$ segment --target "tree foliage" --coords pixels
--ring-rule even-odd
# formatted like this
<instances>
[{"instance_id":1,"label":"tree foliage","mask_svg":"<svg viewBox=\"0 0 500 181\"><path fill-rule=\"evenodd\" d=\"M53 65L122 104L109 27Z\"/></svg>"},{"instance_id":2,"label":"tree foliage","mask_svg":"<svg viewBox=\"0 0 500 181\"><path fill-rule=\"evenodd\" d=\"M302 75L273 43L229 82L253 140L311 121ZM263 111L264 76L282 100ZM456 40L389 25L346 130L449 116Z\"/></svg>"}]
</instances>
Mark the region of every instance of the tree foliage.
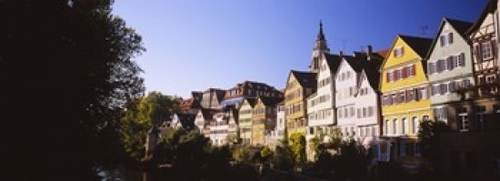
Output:
<instances>
[{"instance_id":1,"label":"tree foliage","mask_svg":"<svg viewBox=\"0 0 500 181\"><path fill-rule=\"evenodd\" d=\"M141 37L120 18L111 13L112 0L50 0L46 1L32 0L9 0L0 2L0 48L0 74L2 85L2 95L9 95L2 98L2 108L7 113L1 115L11 121L3 123L2 127L10 129L4 133L9 141L6 155L12 156L12 163L3 163L11 166L6 180L51 180L67 176L90 181L95 174L92 170L95 166L120 161L116 132L120 110L125 102L141 95L144 89L143 80L140 76L142 71L133 59L144 51ZM29 170L31 174L23 174L22 170ZM62 155L71 155L67 159ZM42 168L44 172L35 172Z\"/></svg>"},{"instance_id":2,"label":"tree foliage","mask_svg":"<svg viewBox=\"0 0 500 181\"><path fill-rule=\"evenodd\" d=\"M292 151L296 164L301 165L305 164L306 160L306 142L305 137L303 134L299 133L293 133L290 137L290 148Z\"/></svg>"},{"instance_id":3,"label":"tree foliage","mask_svg":"<svg viewBox=\"0 0 500 181\"><path fill-rule=\"evenodd\" d=\"M439 139L440 134L449 131L449 127L444 122L440 121L425 120L420 123L420 129L418 135L418 141L420 146L422 150L422 156L428 160L434 162L438 160L439 158Z\"/></svg>"},{"instance_id":4,"label":"tree foliage","mask_svg":"<svg viewBox=\"0 0 500 181\"><path fill-rule=\"evenodd\" d=\"M276 169L287 171L291 171L295 165L295 160L294 155L286 139L282 139L284 140L281 140L281 144L277 146L276 147L274 155L272 159L272 163L273 163Z\"/></svg>"},{"instance_id":5,"label":"tree foliage","mask_svg":"<svg viewBox=\"0 0 500 181\"><path fill-rule=\"evenodd\" d=\"M144 156L145 145L148 132L152 127L158 127L163 121L167 121L172 114L173 111L177 111L179 107L174 96L164 95L158 92L150 92L147 96L133 100L130 102L123 113L120 126L121 140L125 149L130 156L135 159L138 159Z\"/></svg>"}]
</instances>

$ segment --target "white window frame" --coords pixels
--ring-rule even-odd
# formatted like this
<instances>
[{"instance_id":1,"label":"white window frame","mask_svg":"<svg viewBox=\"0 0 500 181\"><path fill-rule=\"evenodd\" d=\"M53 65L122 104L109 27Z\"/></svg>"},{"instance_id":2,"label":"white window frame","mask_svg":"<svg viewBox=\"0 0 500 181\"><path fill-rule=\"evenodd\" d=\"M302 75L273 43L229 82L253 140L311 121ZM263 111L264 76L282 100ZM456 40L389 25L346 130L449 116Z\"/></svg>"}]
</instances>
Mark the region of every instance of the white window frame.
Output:
<instances>
[{"instance_id":1,"label":"white window frame","mask_svg":"<svg viewBox=\"0 0 500 181\"><path fill-rule=\"evenodd\" d=\"M481 53L482 59L483 61L492 59L494 55L493 54L491 43L490 41L485 41L487 42L482 42L481 45Z\"/></svg>"}]
</instances>

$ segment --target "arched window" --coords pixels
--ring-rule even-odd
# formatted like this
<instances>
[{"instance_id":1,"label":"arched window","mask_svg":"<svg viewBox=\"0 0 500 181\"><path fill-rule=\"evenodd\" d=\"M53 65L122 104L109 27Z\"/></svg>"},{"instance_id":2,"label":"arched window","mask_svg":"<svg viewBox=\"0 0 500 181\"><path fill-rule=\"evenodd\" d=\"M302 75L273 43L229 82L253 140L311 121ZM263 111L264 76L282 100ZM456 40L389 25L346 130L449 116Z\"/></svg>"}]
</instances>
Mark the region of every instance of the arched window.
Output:
<instances>
[{"instance_id":1,"label":"arched window","mask_svg":"<svg viewBox=\"0 0 500 181\"><path fill-rule=\"evenodd\" d=\"M397 118L395 118L394 120L393 118L392 127L392 134L395 134L393 135L397 134Z\"/></svg>"},{"instance_id":2,"label":"arched window","mask_svg":"<svg viewBox=\"0 0 500 181\"><path fill-rule=\"evenodd\" d=\"M419 122L417 117L415 116L413 117L412 118L412 123L411 127L412 125L412 130L414 134L417 134L418 132Z\"/></svg>"}]
</instances>

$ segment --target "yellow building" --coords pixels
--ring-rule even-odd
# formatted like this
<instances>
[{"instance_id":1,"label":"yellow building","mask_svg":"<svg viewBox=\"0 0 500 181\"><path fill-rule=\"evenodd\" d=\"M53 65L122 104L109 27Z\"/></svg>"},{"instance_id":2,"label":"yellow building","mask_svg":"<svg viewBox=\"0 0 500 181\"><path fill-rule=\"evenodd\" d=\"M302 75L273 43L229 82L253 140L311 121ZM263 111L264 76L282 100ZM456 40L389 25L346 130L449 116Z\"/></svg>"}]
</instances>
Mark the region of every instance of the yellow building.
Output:
<instances>
[{"instance_id":1,"label":"yellow building","mask_svg":"<svg viewBox=\"0 0 500 181\"><path fill-rule=\"evenodd\" d=\"M420 150L415 143L418 132L420 121L432 118L431 104L430 99L430 89L426 74L426 69L424 68L426 56L432 42L432 39L402 35L398 35L388 53L380 69L381 75L380 83L382 114L383 120L382 124L383 139L387 140L393 143L389 150L390 154L387 157L388 160L396 160L401 161L408 160L417 161L413 158L420 156Z\"/></svg>"},{"instance_id":2,"label":"yellow building","mask_svg":"<svg viewBox=\"0 0 500 181\"><path fill-rule=\"evenodd\" d=\"M305 135L306 131L307 121L307 105L306 98L311 94L315 93L317 81L316 80L316 73L296 71L297 70L291 70L288 77L285 92L285 110L286 128L288 137L294 133L301 133Z\"/></svg>"},{"instance_id":3,"label":"yellow building","mask_svg":"<svg viewBox=\"0 0 500 181\"><path fill-rule=\"evenodd\" d=\"M249 144L251 143L252 131L252 118L253 110L255 103L256 100L253 98L246 98L243 102L240 108L239 113L239 121L240 137L243 145L244 144Z\"/></svg>"},{"instance_id":4,"label":"yellow building","mask_svg":"<svg viewBox=\"0 0 500 181\"><path fill-rule=\"evenodd\" d=\"M251 140L253 145L268 145L268 138L270 137L270 133L274 130L276 126L277 110L277 104L283 100L282 98L263 97L259 97L253 109L252 120L253 121L252 128L252 135Z\"/></svg>"}]
</instances>

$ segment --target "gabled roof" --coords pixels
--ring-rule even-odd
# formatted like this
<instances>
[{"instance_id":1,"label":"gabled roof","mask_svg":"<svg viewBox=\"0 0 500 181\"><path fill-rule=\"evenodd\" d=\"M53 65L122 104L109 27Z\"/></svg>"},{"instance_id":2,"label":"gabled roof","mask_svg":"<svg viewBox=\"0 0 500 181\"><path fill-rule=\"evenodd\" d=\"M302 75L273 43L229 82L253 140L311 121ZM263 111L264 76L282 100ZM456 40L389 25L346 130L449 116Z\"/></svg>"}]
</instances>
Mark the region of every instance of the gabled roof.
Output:
<instances>
[{"instance_id":1,"label":"gabled roof","mask_svg":"<svg viewBox=\"0 0 500 181\"><path fill-rule=\"evenodd\" d=\"M261 101L265 106L269 106L272 107L277 106L277 104L284 100L283 98L269 97L259 97L259 98Z\"/></svg>"},{"instance_id":2,"label":"gabled roof","mask_svg":"<svg viewBox=\"0 0 500 181\"><path fill-rule=\"evenodd\" d=\"M488 15L489 13L493 13L497 8L497 0L488 0L488 2L485 7L478 19L474 23L470 28L471 29L467 30L466 34L469 35L476 31L482 24L484 20Z\"/></svg>"},{"instance_id":3,"label":"gabled roof","mask_svg":"<svg viewBox=\"0 0 500 181\"><path fill-rule=\"evenodd\" d=\"M251 97L246 97L243 99L245 99L242 103L242 105L245 101L248 102L249 105L253 108L257 102L257 98Z\"/></svg>"},{"instance_id":4,"label":"gabled roof","mask_svg":"<svg viewBox=\"0 0 500 181\"><path fill-rule=\"evenodd\" d=\"M340 64L341 60L341 56L335 54L331 54L325 53L326 54L322 54L325 56L326 62L329 67L331 73L335 73L337 70Z\"/></svg>"},{"instance_id":5,"label":"gabled roof","mask_svg":"<svg viewBox=\"0 0 500 181\"><path fill-rule=\"evenodd\" d=\"M367 62L366 57L350 56L345 56L344 55L343 60L347 62L353 70L360 73L363 68L364 63Z\"/></svg>"},{"instance_id":6,"label":"gabled roof","mask_svg":"<svg viewBox=\"0 0 500 181\"><path fill-rule=\"evenodd\" d=\"M306 72L294 70L291 70L290 74L291 73L296 78L300 85L304 88L315 88L317 84L316 78L317 74L318 73Z\"/></svg>"},{"instance_id":7,"label":"gabled roof","mask_svg":"<svg viewBox=\"0 0 500 181\"><path fill-rule=\"evenodd\" d=\"M410 47L422 58L426 58L427 53L432 43L433 39L423 37L419 37L406 35L401 35L400 33L399 37Z\"/></svg>"},{"instance_id":8,"label":"gabled roof","mask_svg":"<svg viewBox=\"0 0 500 181\"><path fill-rule=\"evenodd\" d=\"M380 76L380 72L378 71L383 62L384 61L368 61L365 65L363 69L363 72L365 72L366 77L370 85L374 90L379 91Z\"/></svg>"},{"instance_id":9,"label":"gabled roof","mask_svg":"<svg viewBox=\"0 0 500 181\"><path fill-rule=\"evenodd\" d=\"M179 120L181 124L184 129L193 129L194 127L194 121L196 117L196 115L194 114L189 114L183 113L177 112L179 113L176 113Z\"/></svg>"},{"instance_id":10,"label":"gabled roof","mask_svg":"<svg viewBox=\"0 0 500 181\"><path fill-rule=\"evenodd\" d=\"M207 121L211 120L213 117L213 115L219 110L214 109L211 109L201 108L201 111L200 111L204 119Z\"/></svg>"},{"instance_id":11,"label":"gabled roof","mask_svg":"<svg viewBox=\"0 0 500 181\"><path fill-rule=\"evenodd\" d=\"M436 45L440 40L439 37L441 36L441 32L443 28L446 23L450 24L459 34L464 40L467 40L466 31L473 25L471 24L473 23L464 21L447 18L443 18L443 19L433 41L430 46L428 52L426 56L426 58L429 58L433 50Z\"/></svg>"}]
</instances>

